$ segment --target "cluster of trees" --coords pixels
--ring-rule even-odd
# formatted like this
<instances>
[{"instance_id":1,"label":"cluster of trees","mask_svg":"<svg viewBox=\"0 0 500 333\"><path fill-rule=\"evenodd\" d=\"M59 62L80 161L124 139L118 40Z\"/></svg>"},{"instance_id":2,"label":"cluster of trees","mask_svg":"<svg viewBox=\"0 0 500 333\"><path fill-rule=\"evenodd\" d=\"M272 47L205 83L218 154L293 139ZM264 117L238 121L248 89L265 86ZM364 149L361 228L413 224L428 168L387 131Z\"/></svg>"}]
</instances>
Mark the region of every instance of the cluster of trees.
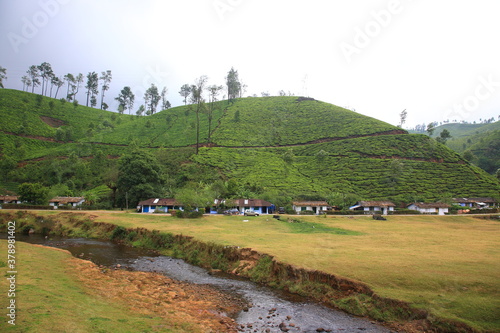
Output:
<instances>
[{"instance_id":1,"label":"cluster of trees","mask_svg":"<svg viewBox=\"0 0 500 333\"><path fill-rule=\"evenodd\" d=\"M200 97L200 93L203 93L199 89L199 81L201 78L205 78L203 87L208 91L212 100L213 96L217 97L224 88L223 86L217 85L213 85L206 87L206 82L208 79L205 74L198 79L195 80L195 84L185 84L181 86L179 93L183 98L185 105L187 104L189 98L190 103L196 104ZM226 82L227 96L228 100L231 101L242 96L246 89L246 85L242 83L239 77L238 71L232 67L225 78Z\"/></svg>"},{"instance_id":2,"label":"cluster of trees","mask_svg":"<svg viewBox=\"0 0 500 333\"><path fill-rule=\"evenodd\" d=\"M81 73L76 74L68 73L63 76L57 76L52 68L51 64L47 62L43 62L42 64L30 66L25 75L21 78L23 85L23 91L29 91L31 86L31 92L34 93L36 87L41 87L40 95L57 98L60 89L65 83L67 84L65 100L77 102L76 97L86 77L85 87L87 96L86 101L86 106L96 107L98 102L97 97L99 94L99 84L100 86L100 109L106 110L110 107L104 101L105 93L109 90L112 77L111 70L101 72L101 75L95 72L90 72L85 76Z\"/></svg>"},{"instance_id":3,"label":"cluster of trees","mask_svg":"<svg viewBox=\"0 0 500 333\"><path fill-rule=\"evenodd\" d=\"M437 121L431 123L427 125L425 123L419 124L418 124L413 128L411 130L419 133L423 133L427 132L427 128L432 124L432 127L436 127L445 124L453 123L468 124L486 124L493 123L498 120L500 120L500 114L495 121L495 117L493 117L486 119L481 118L480 117L478 121L475 120L471 122L469 122L465 120L460 121L460 122L456 120L449 121L451 120L445 120L441 122L437 122Z\"/></svg>"},{"instance_id":4,"label":"cluster of trees","mask_svg":"<svg viewBox=\"0 0 500 333\"><path fill-rule=\"evenodd\" d=\"M179 93L184 99L185 106L187 103L188 99L193 106L196 114L196 154L198 154L199 143L200 139L200 114L203 113L207 114L208 120L208 142L210 142L210 136L212 129L212 125L214 106L224 88L222 85L215 85L217 84L208 85L208 78L205 74L196 79L194 84L185 84L181 86ZM235 99L242 96L245 86L239 79L238 71L232 67L226 77L226 83L228 100L231 102ZM208 101L209 105L207 106L205 97L204 92L208 93Z\"/></svg>"},{"instance_id":5,"label":"cluster of trees","mask_svg":"<svg viewBox=\"0 0 500 333\"><path fill-rule=\"evenodd\" d=\"M44 62L40 65L32 65L21 79L23 86L23 91L35 92L35 87L41 87L40 95L57 98L60 89L66 83L67 87L65 100L77 102L76 97L85 81L86 97L86 106L96 107L98 102L98 96L100 92L100 109L108 110L109 106L104 100L106 92L110 89L112 74L111 70L103 71L100 75L96 72L90 72L85 76L81 73L75 74L69 73L61 77L55 74L50 63ZM207 90L209 102L213 105L224 88L221 84L207 86L208 79L204 74L192 84L185 84L181 86L179 93L183 98L185 104L189 102L196 105L197 114L202 110L204 101L203 92ZM160 103L162 110L169 109L171 104L166 97L168 90L166 86L160 91L156 84L151 84L143 96L144 104L139 107L135 114L140 116L144 114L149 115L155 114ZM247 86L241 82L237 69L231 68L226 77L227 98L231 101L242 96ZM135 96L130 86L125 86L115 99L118 103L118 112L122 113L126 111L131 114L135 100ZM0 66L0 87L3 88L3 80L7 79L6 69ZM213 109L208 109L210 122ZM285 95L285 91L280 91L280 95Z\"/></svg>"}]
</instances>

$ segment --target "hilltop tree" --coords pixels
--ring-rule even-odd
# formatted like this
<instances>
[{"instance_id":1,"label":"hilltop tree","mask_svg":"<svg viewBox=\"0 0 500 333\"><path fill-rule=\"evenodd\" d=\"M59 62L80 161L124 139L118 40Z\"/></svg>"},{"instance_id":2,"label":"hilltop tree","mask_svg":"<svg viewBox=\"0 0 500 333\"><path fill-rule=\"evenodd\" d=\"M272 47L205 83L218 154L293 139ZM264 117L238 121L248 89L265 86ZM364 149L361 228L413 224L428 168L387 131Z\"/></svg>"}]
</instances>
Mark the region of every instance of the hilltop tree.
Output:
<instances>
[{"instance_id":1,"label":"hilltop tree","mask_svg":"<svg viewBox=\"0 0 500 333\"><path fill-rule=\"evenodd\" d=\"M112 77L111 70L107 70L106 72L101 72L101 77L98 79L102 80L101 97L101 107L99 108L104 109L104 104L105 106L104 99L105 93L108 89L109 91L109 85L111 81Z\"/></svg>"},{"instance_id":2,"label":"hilltop tree","mask_svg":"<svg viewBox=\"0 0 500 333\"><path fill-rule=\"evenodd\" d=\"M27 91L31 85L31 80L27 75L23 75L25 76L22 76L21 80L23 84L23 91Z\"/></svg>"},{"instance_id":3,"label":"hilltop tree","mask_svg":"<svg viewBox=\"0 0 500 333\"><path fill-rule=\"evenodd\" d=\"M163 110L170 108L170 104L168 100L166 98L167 92L168 94L168 89L165 87L164 87L161 92L161 93L162 109Z\"/></svg>"},{"instance_id":4,"label":"hilltop tree","mask_svg":"<svg viewBox=\"0 0 500 333\"><path fill-rule=\"evenodd\" d=\"M196 104L196 154L198 154L199 146L200 124L200 118L199 114L205 107L203 96L202 96L204 88L208 79L206 75L203 75L195 81L195 84L191 86L191 92L192 96L191 96L193 104Z\"/></svg>"},{"instance_id":5,"label":"hilltop tree","mask_svg":"<svg viewBox=\"0 0 500 333\"><path fill-rule=\"evenodd\" d=\"M72 87L74 83L75 85L75 78L72 73L67 73L69 74L64 75L64 79L67 83L67 91L66 98L71 102L70 87Z\"/></svg>"},{"instance_id":6,"label":"hilltop tree","mask_svg":"<svg viewBox=\"0 0 500 333\"><path fill-rule=\"evenodd\" d=\"M212 141L211 140L211 125L213 116L214 106L215 102L217 101L217 97L221 91L222 91L223 87L222 85L216 86L218 85L212 85L208 87L207 88L207 89L209 93L209 101L210 105L208 111L208 142Z\"/></svg>"},{"instance_id":7,"label":"hilltop tree","mask_svg":"<svg viewBox=\"0 0 500 333\"><path fill-rule=\"evenodd\" d=\"M191 86L188 84L184 84L181 88L179 92L179 93L183 98L184 96L184 102L186 106L187 100L187 96L188 98L191 93Z\"/></svg>"},{"instance_id":8,"label":"hilltop tree","mask_svg":"<svg viewBox=\"0 0 500 333\"><path fill-rule=\"evenodd\" d=\"M443 129L440 134L440 136L436 138L437 141L443 144L446 144L447 140L452 137L451 136L450 132L446 129Z\"/></svg>"},{"instance_id":9,"label":"hilltop tree","mask_svg":"<svg viewBox=\"0 0 500 333\"><path fill-rule=\"evenodd\" d=\"M96 103L95 99L95 95L98 94L98 82L99 78L97 73L95 72L89 72L87 75L87 83L85 87L87 90L87 101L86 106L90 105L89 104L89 100L90 100L94 101L94 105Z\"/></svg>"},{"instance_id":10,"label":"hilltop tree","mask_svg":"<svg viewBox=\"0 0 500 333\"><path fill-rule=\"evenodd\" d=\"M145 112L145 108L144 105L140 105L140 106L136 112L137 115L140 116Z\"/></svg>"},{"instance_id":11,"label":"hilltop tree","mask_svg":"<svg viewBox=\"0 0 500 333\"><path fill-rule=\"evenodd\" d=\"M75 100L76 98L77 93L78 95L79 89L84 80L84 77L82 73L79 73L75 78L75 80L72 91L72 96Z\"/></svg>"},{"instance_id":12,"label":"hilltop tree","mask_svg":"<svg viewBox=\"0 0 500 333\"><path fill-rule=\"evenodd\" d=\"M155 113L156 111L157 106L161 98L159 94L158 89L154 84L151 84L151 87L147 89L144 98L147 108L146 112L151 115Z\"/></svg>"},{"instance_id":13,"label":"hilltop tree","mask_svg":"<svg viewBox=\"0 0 500 333\"><path fill-rule=\"evenodd\" d=\"M228 94L228 100L232 101L234 99L241 96L241 93L242 85L240 81L238 75L238 73L232 66L226 77L226 82Z\"/></svg>"},{"instance_id":14,"label":"hilltop tree","mask_svg":"<svg viewBox=\"0 0 500 333\"><path fill-rule=\"evenodd\" d=\"M6 72L6 68L3 68L1 65L0 67L0 88L4 88L3 80L6 80L7 79ZM23 89L24 91L24 88Z\"/></svg>"},{"instance_id":15,"label":"hilltop tree","mask_svg":"<svg viewBox=\"0 0 500 333\"><path fill-rule=\"evenodd\" d=\"M405 122L406 122L407 114L407 112L405 108L400 114L400 122L399 127L403 128L402 127Z\"/></svg>"},{"instance_id":16,"label":"hilltop tree","mask_svg":"<svg viewBox=\"0 0 500 333\"><path fill-rule=\"evenodd\" d=\"M122 111L119 113L122 113L125 109L129 109L129 115L134 105L135 96L129 86L125 86L121 91L119 95L116 99L119 103L119 108L122 107Z\"/></svg>"},{"instance_id":17,"label":"hilltop tree","mask_svg":"<svg viewBox=\"0 0 500 333\"><path fill-rule=\"evenodd\" d=\"M54 97L55 98L57 98L57 96L59 89L63 86L64 82L61 78L54 76L51 81L51 83L57 87Z\"/></svg>"},{"instance_id":18,"label":"hilltop tree","mask_svg":"<svg viewBox=\"0 0 500 333\"><path fill-rule=\"evenodd\" d=\"M50 63L44 62L42 64L37 67L40 74L40 76L42 80L42 95L46 95L46 91L49 80L53 74L53 71L51 66Z\"/></svg>"},{"instance_id":19,"label":"hilltop tree","mask_svg":"<svg viewBox=\"0 0 500 333\"><path fill-rule=\"evenodd\" d=\"M37 66L33 65L31 66L30 66L27 72L28 75L31 80L32 86L32 93L34 93L34 89L35 87L40 85L39 75L39 71Z\"/></svg>"},{"instance_id":20,"label":"hilltop tree","mask_svg":"<svg viewBox=\"0 0 500 333\"><path fill-rule=\"evenodd\" d=\"M435 124L436 123L432 122L427 125L427 129L426 130L429 136L432 136L435 130Z\"/></svg>"}]
</instances>

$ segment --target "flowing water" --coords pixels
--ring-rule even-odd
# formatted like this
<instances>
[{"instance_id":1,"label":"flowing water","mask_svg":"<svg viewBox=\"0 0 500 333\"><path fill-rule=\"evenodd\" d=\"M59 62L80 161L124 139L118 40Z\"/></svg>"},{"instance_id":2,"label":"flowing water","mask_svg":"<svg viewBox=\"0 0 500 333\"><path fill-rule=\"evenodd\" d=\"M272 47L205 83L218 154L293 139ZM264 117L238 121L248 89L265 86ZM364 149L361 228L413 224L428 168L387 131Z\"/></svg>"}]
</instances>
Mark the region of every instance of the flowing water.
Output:
<instances>
[{"instance_id":1,"label":"flowing water","mask_svg":"<svg viewBox=\"0 0 500 333\"><path fill-rule=\"evenodd\" d=\"M96 265L115 266L119 264L122 268L140 271L156 272L178 280L196 284L207 284L226 292L238 295L250 304L235 319L240 326L241 332L346 332L390 332L390 330L371 321L346 314L298 296L264 287L246 280L222 274L215 275L204 269L188 264L182 260L159 255L153 252L130 247L106 241L78 238L47 238L36 235L25 236L17 234L17 240L65 249L71 252L74 256L93 261Z\"/></svg>"}]
</instances>

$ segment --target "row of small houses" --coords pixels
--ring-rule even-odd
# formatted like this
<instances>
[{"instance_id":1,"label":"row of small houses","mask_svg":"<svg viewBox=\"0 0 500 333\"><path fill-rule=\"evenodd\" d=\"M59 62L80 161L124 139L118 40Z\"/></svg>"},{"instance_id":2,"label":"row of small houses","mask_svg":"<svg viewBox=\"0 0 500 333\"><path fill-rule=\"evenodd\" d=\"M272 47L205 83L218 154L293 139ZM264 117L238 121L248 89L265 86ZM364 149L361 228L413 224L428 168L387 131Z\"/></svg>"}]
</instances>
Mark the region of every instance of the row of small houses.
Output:
<instances>
[{"instance_id":1,"label":"row of small houses","mask_svg":"<svg viewBox=\"0 0 500 333\"><path fill-rule=\"evenodd\" d=\"M233 207L243 214L245 210L252 210L260 214L272 214L277 211L276 207L269 202L259 199L237 199L229 201L215 199L212 207L206 209L205 213L218 214L217 207L223 204L230 207ZM166 198L152 198L138 203L137 210L142 213L164 212L166 213L172 210L183 210L183 205L178 202L174 199ZM367 214L380 213L378 214L386 215L394 211L396 205L390 201L359 201L355 205L350 207L349 210L363 211ZM305 211L311 212L314 214L321 214L333 208L325 201L293 201L292 206L293 210L298 214ZM492 198L456 198L452 201L465 209L475 209L494 208L498 207L498 203ZM444 203L413 203L407 206L408 209L418 211L425 214L435 214L442 215L446 214L451 206ZM84 197L55 197L49 201L49 205L56 209L60 206L69 207L76 207L82 205L85 201ZM22 204L18 196L0 196L0 204L5 203L13 203Z\"/></svg>"},{"instance_id":2,"label":"row of small houses","mask_svg":"<svg viewBox=\"0 0 500 333\"><path fill-rule=\"evenodd\" d=\"M276 212L276 207L272 204L264 200L256 199L236 199L229 202L216 199L212 207L207 208L205 213L218 214L217 207L222 204L226 206L233 207L242 214L247 210L252 210L260 214L272 214ZM166 213L172 210L183 210L183 206L174 199L151 198L140 202L137 207L138 212L147 213L162 212ZM396 205L390 201L359 201L353 206L349 208L350 210L363 211L367 214L372 214L376 213L386 215L394 211ZM298 214L308 211L318 215L332 209L332 207L325 201L296 201L292 203L292 209ZM499 204L492 198L457 198L453 199L454 203L466 209L472 209L495 208ZM413 203L407 206L407 209L417 211L424 214L434 214L443 215L447 213L451 205L443 203Z\"/></svg>"},{"instance_id":3,"label":"row of small houses","mask_svg":"<svg viewBox=\"0 0 500 333\"><path fill-rule=\"evenodd\" d=\"M85 201L85 197L56 197L48 201L49 205L54 207L56 210L58 206L70 207L76 207L82 205ZM0 204L21 204L23 203L18 196L0 196Z\"/></svg>"}]
</instances>

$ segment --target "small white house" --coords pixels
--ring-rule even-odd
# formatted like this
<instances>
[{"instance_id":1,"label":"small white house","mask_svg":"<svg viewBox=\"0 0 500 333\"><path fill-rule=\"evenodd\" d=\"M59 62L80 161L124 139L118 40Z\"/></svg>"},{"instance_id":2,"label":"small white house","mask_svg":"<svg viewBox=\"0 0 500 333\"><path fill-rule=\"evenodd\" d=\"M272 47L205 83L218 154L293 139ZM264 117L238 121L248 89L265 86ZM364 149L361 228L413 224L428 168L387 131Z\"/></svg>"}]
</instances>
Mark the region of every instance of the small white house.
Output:
<instances>
[{"instance_id":1,"label":"small white house","mask_svg":"<svg viewBox=\"0 0 500 333\"><path fill-rule=\"evenodd\" d=\"M297 202L292 202L292 207L294 211L298 214L305 211L311 211L315 214L317 215L323 212L327 211L329 204L325 201L295 201Z\"/></svg>"},{"instance_id":2,"label":"small white house","mask_svg":"<svg viewBox=\"0 0 500 333\"><path fill-rule=\"evenodd\" d=\"M19 196L15 196L3 195L4 196L0 196L0 204L4 203L7 204L11 203L12 204L21 204L21 201L19 200Z\"/></svg>"},{"instance_id":3,"label":"small white house","mask_svg":"<svg viewBox=\"0 0 500 333\"><path fill-rule=\"evenodd\" d=\"M84 197L55 197L49 201L49 205L54 207L55 210L59 206L64 206L73 207L80 206L85 201Z\"/></svg>"},{"instance_id":4,"label":"small white house","mask_svg":"<svg viewBox=\"0 0 500 333\"><path fill-rule=\"evenodd\" d=\"M348 209L353 210L359 210L364 211L365 214L379 214L386 215L390 212L394 211L395 204L390 201L359 201L353 206Z\"/></svg>"},{"instance_id":5,"label":"small white house","mask_svg":"<svg viewBox=\"0 0 500 333\"><path fill-rule=\"evenodd\" d=\"M448 209L450 208L450 205L443 203L425 203L419 202L421 203L414 203L406 207L409 209L418 211L423 214L433 214L444 215L448 213Z\"/></svg>"}]
</instances>

